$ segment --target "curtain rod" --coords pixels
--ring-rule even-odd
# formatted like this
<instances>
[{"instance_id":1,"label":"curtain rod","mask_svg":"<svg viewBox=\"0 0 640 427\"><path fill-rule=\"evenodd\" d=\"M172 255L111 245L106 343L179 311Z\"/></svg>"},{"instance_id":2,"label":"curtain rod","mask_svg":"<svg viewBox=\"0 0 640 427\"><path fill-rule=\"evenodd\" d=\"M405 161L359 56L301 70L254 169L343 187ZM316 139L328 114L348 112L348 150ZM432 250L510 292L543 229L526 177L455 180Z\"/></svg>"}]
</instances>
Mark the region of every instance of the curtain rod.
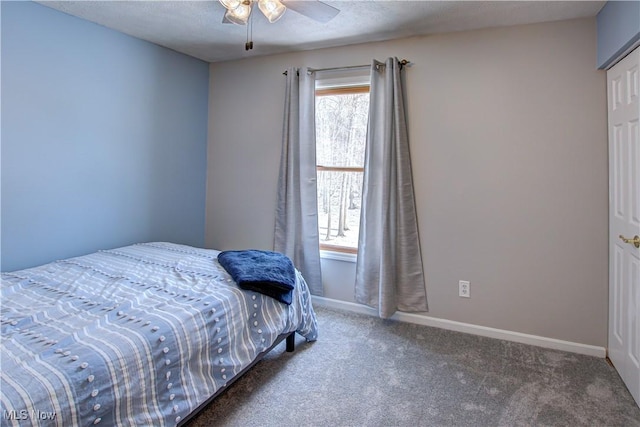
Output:
<instances>
[{"instance_id":1,"label":"curtain rod","mask_svg":"<svg viewBox=\"0 0 640 427\"><path fill-rule=\"evenodd\" d=\"M318 69L310 68L309 70L313 72L322 71L344 70L348 69L352 69L369 67L370 65L371 64L367 64L363 65L358 65L348 66L338 67L322 68ZM401 68L411 63L408 59L403 59L399 61ZM287 75L287 71L283 71L283 75Z\"/></svg>"}]
</instances>

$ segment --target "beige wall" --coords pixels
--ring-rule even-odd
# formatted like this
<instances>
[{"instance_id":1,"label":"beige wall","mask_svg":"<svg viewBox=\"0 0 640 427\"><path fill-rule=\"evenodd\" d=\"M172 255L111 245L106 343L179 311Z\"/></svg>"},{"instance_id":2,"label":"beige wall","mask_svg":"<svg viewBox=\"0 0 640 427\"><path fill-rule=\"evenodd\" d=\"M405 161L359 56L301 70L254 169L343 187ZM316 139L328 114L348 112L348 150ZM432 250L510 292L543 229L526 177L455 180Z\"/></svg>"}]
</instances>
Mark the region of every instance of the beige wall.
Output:
<instances>
[{"instance_id":1,"label":"beige wall","mask_svg":"<svg viewBox=\"0 0 640 427\"><path fill-rule=\"evenodd\" d=\"M596 69L596 19L577 20L438 35L264 57L211 65L206 244L218 248L271 248L281 136L284 83L283 70L290 66L330 67L363 64L390 56L410 59L413 64L407 72L409 132L414 171L415 189L430 309L429 316L599 346L607 346L607 153L605 73ZM323 260L328 298L349 299L353 292L353 264ZM471 299L457 297L459 279L471 281Z\"/></svg>"}]
</instances>

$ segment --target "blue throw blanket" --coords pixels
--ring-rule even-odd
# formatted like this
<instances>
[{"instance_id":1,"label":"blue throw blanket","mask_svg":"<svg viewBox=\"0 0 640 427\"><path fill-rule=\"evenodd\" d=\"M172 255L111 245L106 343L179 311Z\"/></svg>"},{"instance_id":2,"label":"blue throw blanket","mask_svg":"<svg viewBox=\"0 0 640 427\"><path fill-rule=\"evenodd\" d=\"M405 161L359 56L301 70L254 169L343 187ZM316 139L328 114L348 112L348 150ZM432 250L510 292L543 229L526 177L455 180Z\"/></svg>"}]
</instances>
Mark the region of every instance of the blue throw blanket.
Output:
<instances>
[{"instance_id":1,"label":"blue throw blanket","mask_svg":"<svg viewBox=\"0 0 640 427\"><path fill-rule=\"evenodd\" d=\"M218 261L232 277L242 289L250 290L262 293L288 305L292 303L292 296L296 281L296 275L293 263L287 256L277 252L254 250L243 250L241 251L223 251L218 256Z\"/></svg>"}]
</instances>

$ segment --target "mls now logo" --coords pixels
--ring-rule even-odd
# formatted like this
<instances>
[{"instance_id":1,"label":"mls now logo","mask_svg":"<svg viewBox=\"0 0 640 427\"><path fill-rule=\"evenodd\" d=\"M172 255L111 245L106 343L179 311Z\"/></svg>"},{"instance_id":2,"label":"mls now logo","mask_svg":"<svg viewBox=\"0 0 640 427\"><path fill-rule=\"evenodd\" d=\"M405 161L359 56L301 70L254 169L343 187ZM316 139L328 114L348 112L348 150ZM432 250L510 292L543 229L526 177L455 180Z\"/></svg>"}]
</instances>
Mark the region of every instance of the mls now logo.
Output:
<instances>
[{"instance_id":1,"label":"mls now logo","mask_svg":"<svg viewBox=\"0 0 640 427\"><path fill-rule=\"evenodd\" d=\"M37 410L29 412L25 409L21 410L4 410L3 415L4 419L9 420L23 421L30 418L42 421L50 420L54 420L56 417L56 412L51 412L41 411Z\"/></svg>"}]
</instances>

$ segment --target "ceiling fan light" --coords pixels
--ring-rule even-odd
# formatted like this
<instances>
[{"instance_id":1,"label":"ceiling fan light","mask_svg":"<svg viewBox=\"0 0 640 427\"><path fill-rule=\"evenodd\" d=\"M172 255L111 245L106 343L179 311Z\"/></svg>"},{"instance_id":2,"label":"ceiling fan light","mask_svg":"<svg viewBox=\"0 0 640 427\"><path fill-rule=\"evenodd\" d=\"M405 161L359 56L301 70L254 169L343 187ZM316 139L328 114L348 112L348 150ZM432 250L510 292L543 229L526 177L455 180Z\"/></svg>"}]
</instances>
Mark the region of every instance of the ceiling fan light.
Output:
<instances>
[{"instance_id":1,"label":"ceiling fan light","mask_svg":"<svg viewBox=\"0 0 640 427\"><path fill-rule=\"evenodd\" d=\"M219 1L226 9L231 10L235 9L242 3L241 0L219 0Z\"/></svg>"},{"instance_id":2,"label":"ceiling fan light","mask_svg":"<svg viewBox=\"0 0 640 427\"><path fill-rule=\"evenodd\" d=\"M270 23L274 23L282 17L286 10L286 7L278 0L259 0L258 5L263 14L266 16Z\"/></svg>"},{"instance_id":3,"label":"ceiling fan light","mask_svg":"<svg viewBox=\"0 0 640 427\"><path fill-rule=\"evenodd\" d=\"M247 4L241 3L235 8L227 10L225 17L231 22L238 25L246 25L248 20L251 13L251 6Z\"/></svg>"}]
</instances>

